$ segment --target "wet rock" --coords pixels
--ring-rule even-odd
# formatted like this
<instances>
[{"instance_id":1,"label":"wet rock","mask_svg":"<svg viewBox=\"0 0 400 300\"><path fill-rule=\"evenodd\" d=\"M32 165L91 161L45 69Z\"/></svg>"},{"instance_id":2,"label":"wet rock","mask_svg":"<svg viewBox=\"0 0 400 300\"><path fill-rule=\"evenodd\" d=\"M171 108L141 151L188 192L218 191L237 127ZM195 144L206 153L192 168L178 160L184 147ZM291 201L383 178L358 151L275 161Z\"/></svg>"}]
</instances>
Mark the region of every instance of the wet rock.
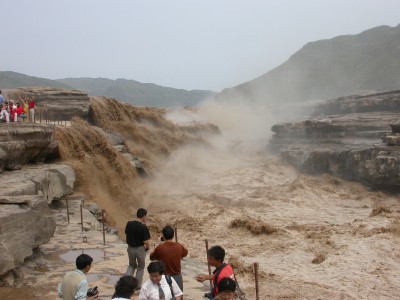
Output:
<instances>
[{"instance_id":1,"label":"wet rock","mask_svg":"<svg viewBox=\"0 0 400 300\"><path fill-rule=\"evenodd\" d=\"M73 170L70 166L62 165L50 164L48 165L42 165L25 167L21 170L10 172L3 174L2 182L3 186L2 191L2 196L34 195L43 195L47 202L50 204L53 200L62 198L73 193L73 189L75 184L75 174Z\"/></svg>"},{"instance_id":2,"label":"wet rock","mask_svg":"<svg viewBox=\"0 0 400 300\"><path fill-rule=\"evenodd\" d=\"M400 121L396 121L398 122L393 122L390 124L389 124L392 130L392 133L400 133Z\"/></svg>"},{"instance_id":3,"label":"wet rock","mask_svg":"<svg viewBox=\"0 0 400 300\"><path fill-rule=\"evenodd\" d=\"M113 132L106 132L103 128L96 126L92 126L93 128L107 139L111 145L116 146L120 145L124 145L125 141L125 138L120 134Z\"/></svg>"}]
</instances>

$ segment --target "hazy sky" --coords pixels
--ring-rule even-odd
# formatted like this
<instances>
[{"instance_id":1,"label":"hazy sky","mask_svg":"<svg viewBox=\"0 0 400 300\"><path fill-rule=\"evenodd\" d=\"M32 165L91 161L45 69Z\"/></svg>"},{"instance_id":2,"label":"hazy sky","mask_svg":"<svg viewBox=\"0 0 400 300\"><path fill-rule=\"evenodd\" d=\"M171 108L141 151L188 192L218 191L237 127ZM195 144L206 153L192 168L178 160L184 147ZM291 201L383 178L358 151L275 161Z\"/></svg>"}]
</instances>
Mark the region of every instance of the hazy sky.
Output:
<instances>
[{"instance_id":1,"label":"hazy sky","mask_svg":"<svg viewBox=\"0 0 400 300\"><path fill-rule=\"evenodd\" d=\"M184 89L209 89L217 91L251 80L281 64L308 42L346 34L356 34L373 27L381 25L397 26L400 22L400 0L140 0L1 0L1 34L0 71L14 71L34 76L55 79L69 77L103 77L112 79L123 78Z\"/></svg>"}]
</instances>

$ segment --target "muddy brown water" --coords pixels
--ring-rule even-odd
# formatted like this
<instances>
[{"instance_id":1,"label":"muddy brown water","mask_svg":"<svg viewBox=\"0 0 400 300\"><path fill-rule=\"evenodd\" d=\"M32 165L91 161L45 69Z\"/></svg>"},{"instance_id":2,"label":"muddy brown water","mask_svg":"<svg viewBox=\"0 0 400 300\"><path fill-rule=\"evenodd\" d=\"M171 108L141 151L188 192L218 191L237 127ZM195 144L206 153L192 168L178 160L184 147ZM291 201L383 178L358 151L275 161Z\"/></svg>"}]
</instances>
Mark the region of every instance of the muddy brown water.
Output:
<instances>
[{"instance_id":1,"label":"muddy brown water","mask_svg":"<svg viewBox=\"0 0 400 300\"><path fill-rule=\"evenodd\" d=\"M186 265L184 271L186 275L185 290L191 299L200 299L206 288L193 280L195 273L207 273L205 265L200 263L205 261L204 240L208 238L210 245L220 244L227 250L227 261L237 261L237 276L242 288L251 300L255 298L254 280L250 265L254 262L259 262L261 299L400 299L400 206L399 196L373 191L357 183L344 181L327 175L313 176L301 174L278 158L262 153L228 153L222 149L211 151L198 147L179 150L171 156L165 167L150 180L143 184L147 191L142 200L149 212L149 222L153 228L160 228L167 223L177 227L179 239L189 250L189 258L199 263ZM107 235L107 246L102 246L102 233L93 230L87 243L83 243L79 223L79 204L74 207L71 203L71 209L77 209L71 224L67 225L56 215L58 230L49 244L40 247L44 255L68 253L68 263L59 258L49 262L45 258L26 263L20 272L25 276L16 283L15 295L23 299L27 296L25 288L32 289L32 297L40 293L40 299L55 299L57 285L66 271L75 268L71 258L82 251L91 251L96 244L96 261L89 275L91 284L100 286L105 300L112 294L114 279L125 272L127 262L126 247L123 243L117 244L115 236ZM266 224L277 230L269 234L261 230L259 235L256 227L261 224ZM10 289L0 289L1 295L10 295ZM153 234L152 244L158 242L157 234ZM47 266L50 272L43 272ZM241 223L234 220L247 220ZM244 224L238 227L231 224Z\"/></svg>"}]
</instances>

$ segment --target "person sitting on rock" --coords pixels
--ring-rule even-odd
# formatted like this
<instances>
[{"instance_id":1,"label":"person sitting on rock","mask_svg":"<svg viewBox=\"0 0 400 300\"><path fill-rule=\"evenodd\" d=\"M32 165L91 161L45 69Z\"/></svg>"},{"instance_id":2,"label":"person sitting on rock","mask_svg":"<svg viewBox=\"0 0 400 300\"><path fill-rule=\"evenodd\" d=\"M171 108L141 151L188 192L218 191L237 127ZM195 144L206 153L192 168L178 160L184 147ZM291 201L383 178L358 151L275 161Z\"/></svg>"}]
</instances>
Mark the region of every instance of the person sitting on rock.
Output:
<instances>
[{"instance_id":1,"label":"person sitting on rock","mask_svg":"<svg viewBox=\"0 0 400 300\"><path fill-rule=\"evenodd\" d=\"M93 260L89 255L85 254L80 254L76 259L76 270L67 272L64 276L62 281L58 288L58 296L63 299L70 300L92 300L98 298L98 292L93 296L88 296L88 281L85 275L88 273L91 268Z\"/></svg>"},{"instance_id":2,"label":"person sitting on rock","mask_svg":"<svg viewBox=\"0 0 400 300\"><path fill-rule=\"evenodd\" d=\"M23 119L21 120L25 120L26 117L24 108L19 104L21 103L17 103L16 114L17 112L17 117Z\"/></svg>"},{"instance_id":3,"label":"person sitting on rock","mask_svg":"<svg viewBox=\"0 0 400 300\"><path fill-rule=\"evenodd\" d=\"M139 299L135 296L133 296L133 295L138 286L139 282L136 278L131 276L125 275L120 278L117 282L115 286L115 292L112 298L114 300L136 300Z\"/></svg>"},{"instance_id":4,"label":"person sitting on rock","mask_svg":"<svg viewBox=\"0 0 400 300\"><path fill-rule=\"evenodd\" d=\"M3 106L2 107L0 113L0 122L10 123L9 122L9 114L5 105Z\"/></svg>"},{"instance_id":5,"label":"person sitting on rock","mask_svg":"<svg viewBox=\"0 0 400 300\"><path fill-rule=\"evenodd\" d=\"M228 277L225 277L220 280L218 284L218 295L212 300L233 300L237 299L235 294L236 286L236 282L232 279Z\"/></svg>"},{"instance_id":6,"label":"person sitting on rock","mask_svg":"<svg viewBox=\"0 0 400 300\"><path fill-rule=\"evenodd\" d=\"M213 284L213 289L211 293L206 293L204 296L212 300L218 293L218 284L222 278L227 277L231 278L233 281L235 278L234 273L232 268L230 265L223 262L225 257L225 250L220 246L213 246L208 250L207 255L208 265L215 267L212 275L201 274L196 276L196 280L199 282L203 282L207 280L212 280Z\"/></svg>"}]
</instances>

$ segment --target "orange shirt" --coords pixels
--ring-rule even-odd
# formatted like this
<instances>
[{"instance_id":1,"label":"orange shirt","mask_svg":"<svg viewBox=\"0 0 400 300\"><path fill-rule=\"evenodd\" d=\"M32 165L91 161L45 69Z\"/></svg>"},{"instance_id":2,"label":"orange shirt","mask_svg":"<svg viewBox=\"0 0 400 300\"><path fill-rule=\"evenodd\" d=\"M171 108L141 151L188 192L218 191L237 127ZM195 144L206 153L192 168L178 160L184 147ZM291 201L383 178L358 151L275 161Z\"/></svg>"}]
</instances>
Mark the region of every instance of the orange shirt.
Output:
<instances>
[{"instance_id":1,"label":"orange shirt","mask_svg":"<svg viewBox=\"0 0 400 300\"><path fill-rule=\"evenodd\" d=\"M162 262L165 266L165 275L177 275L181 273L181 259L187 255L188 251L182 244L171 241L167 241L162 244L158 245L155 249L153 253L150 254L150 260L158 260Z\"/></svg>"},{"instance_id":2,"label":"orange shirt","mask_svg":"<svg viewBox=\"0 0 400 300\"><path fill-rule=\"evenodd\" d=\"M228 277L232 279L233 280L235 280L234 272L232 268L229 264L223 264L213 272L213 286L214 284L213 294L214 298L218 293L218 284L222 278ZM215 278L216 279L215 277L218 272L219 272L219 274L216 282Z\"/></svg>"}]
</instances>

